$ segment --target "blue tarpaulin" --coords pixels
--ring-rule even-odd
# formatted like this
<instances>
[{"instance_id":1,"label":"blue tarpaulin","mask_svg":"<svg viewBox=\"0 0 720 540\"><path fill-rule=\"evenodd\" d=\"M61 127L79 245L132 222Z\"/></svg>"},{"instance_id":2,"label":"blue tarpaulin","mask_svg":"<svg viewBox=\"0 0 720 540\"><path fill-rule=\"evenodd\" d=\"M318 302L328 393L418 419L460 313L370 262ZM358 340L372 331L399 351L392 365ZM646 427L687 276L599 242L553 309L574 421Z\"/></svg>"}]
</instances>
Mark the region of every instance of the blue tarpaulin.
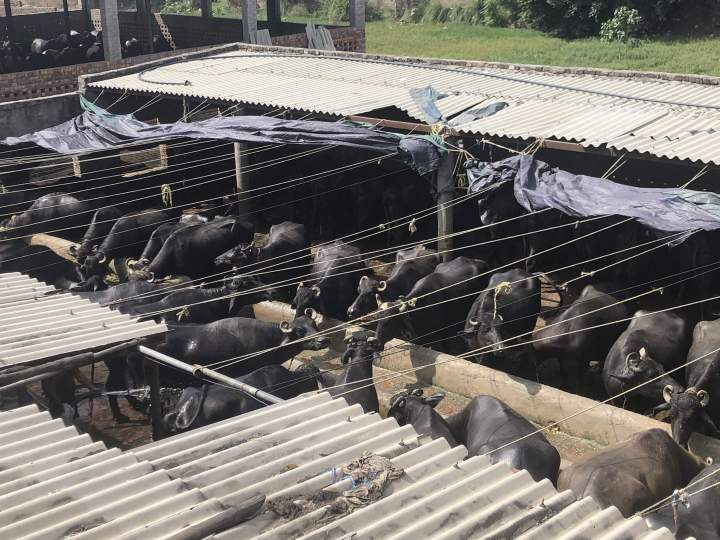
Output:
<instances>
[{"instance_id":1,"label":"blue tarpaulin","mask_svg":"<svg viewBox=\"0 0 720 540\"><path fill-rule=\"evenodd\" d=\"M470 162L466 165L470 192L476 192L484 188L508 182L514 182L514 194L518 203L529 211L552 208L574 217L588 217L611 215L631 217L647 227L662 233L672 233L686 231L720 229L720 195L713 193L677 188L649 188L628 186L605 179L583 175L576 175L553 167L528 155L518 155L493 163Z\"/></svg>"}]
</instances>

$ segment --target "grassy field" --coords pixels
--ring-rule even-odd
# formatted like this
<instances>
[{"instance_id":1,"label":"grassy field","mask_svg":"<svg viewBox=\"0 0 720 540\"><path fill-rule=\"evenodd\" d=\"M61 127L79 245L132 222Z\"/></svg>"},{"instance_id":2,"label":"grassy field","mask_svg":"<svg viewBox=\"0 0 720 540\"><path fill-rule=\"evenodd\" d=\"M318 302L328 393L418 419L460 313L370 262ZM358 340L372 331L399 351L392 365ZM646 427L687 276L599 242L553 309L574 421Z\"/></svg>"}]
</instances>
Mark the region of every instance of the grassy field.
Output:
<instances>
[{"instance_id":1,"label":"grassy field","mask_svg":"<svg viewBox=\"0 0 720 540\"><path fill-rule=\"evenodd\" d=\"M457 24L439 25L428 24L404 25L388 21L367 23L367 52L374 53L428 57L498 61L565 66L600 67L618 69L720 75L720 63L717 58L720 47L720 38L708 38L693 40L661 40L645 42L637 47L604 43L596 39L588 39L569 41L550 37L532 30L501 28Z\"/></svg>"}]
</instances>

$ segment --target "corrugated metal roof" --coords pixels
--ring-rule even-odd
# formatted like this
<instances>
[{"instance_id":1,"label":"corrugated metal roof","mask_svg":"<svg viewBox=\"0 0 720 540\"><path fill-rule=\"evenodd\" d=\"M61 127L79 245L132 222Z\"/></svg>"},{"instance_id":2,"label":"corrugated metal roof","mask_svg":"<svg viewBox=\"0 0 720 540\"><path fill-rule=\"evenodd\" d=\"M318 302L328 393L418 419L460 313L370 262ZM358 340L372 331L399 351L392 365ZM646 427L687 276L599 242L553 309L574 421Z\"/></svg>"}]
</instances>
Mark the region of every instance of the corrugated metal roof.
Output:
<instances>
[{"instance_id":1,"label":"corrugated metal roof","mask_svg":"<svg viewBox=\"0 0 720 540\"><path fill-rule=\"evenodd\" d=\"M548 481L535 483L526 471L513 471L504 463L493 464L485 457L466 459L465 447L451 448L444 439L430 441L420 436L409 426L399 427L394 419L382 419L376 414L364 414L359 405L349 406L341 399L332 400L327 393L291 400L125 452L105 448L33 406L0 413L0 538L90 539L115 538L197 538L214 533L217 540L229 538L407 538L412 536L440 538L503 537L554 539L601 536L605 539L672 539L668 530L650 531L640 518L625 520L615 508L601 510L590 498L577 501L570 492L558 493ZM368 451L387 457L405 473L387 486L381 500L334 521L326 506L289 521L266 509L268 500L281 498L306 499L329 489L339 492L350 487L350 481L342 478L341 467ZM232 516L233 508L258 495L266 496L266 504L256 517L237 526Z\"/></svg>"},{"instance_id":2,"label":"corrugated metal roof","mask_svg":"<svg viewBox=\"0 0 720 540\"><path fill-rule=\"evenodd\" d=\"M19 273L1 273L0 278L0 368L20 363L32 362L58 355L72 353L165 332L167 327L154 321L138 322L130 317L69 293L45 296L56 288Z\"/></svg>"},{"instance_id":3,"label":"corrugated metal roof","mask_svg":"<svg viewBox=\"0 0 720 540\"><path fill-rule=\"evenodd\" d=\"M507 102L509 106L495 115L456 126L459 131L472 134L518 138L543 138L574 141L586 146L639 152L656 156L720 164L720 92L717 86L682 81L540 72L528 70L403 63L351 57L265 53L237 50L150 69L142 72L90 82L91 87L220 100L340 116L357 115L388 107L397 107L422 122L424 116L410 97L409 90L430 85L448 97L438 100L438 108L449 117L480 103Z\"/></svg>"}]
</instances>

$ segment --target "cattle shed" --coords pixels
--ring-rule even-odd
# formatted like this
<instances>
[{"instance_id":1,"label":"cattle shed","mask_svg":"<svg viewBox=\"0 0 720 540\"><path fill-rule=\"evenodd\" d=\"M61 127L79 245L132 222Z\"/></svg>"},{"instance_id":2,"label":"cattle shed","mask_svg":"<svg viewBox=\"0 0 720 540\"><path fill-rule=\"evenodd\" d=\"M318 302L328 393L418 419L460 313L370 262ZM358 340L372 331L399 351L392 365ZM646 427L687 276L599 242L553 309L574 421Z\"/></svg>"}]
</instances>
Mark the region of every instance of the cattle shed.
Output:
<instances>
[{"instance_id":1,"label":"cattle shed","mask_svg":"<svg viewBox=\"0 0 720 540\"><path fill-rule=\"evenodd\" d=\"M406 538L414 536L440 538L497 538L550 539L591 537L658 540L673 537L667 529L650 530L640 517L625 519L613 506L602 511L591 498L577 500L569 491L558 493L549 481L534 482L526 471L514 471L502 462L494 464L485 456L463 460L468 454L463 446L453 448L443 439L429 440L408 427L380 417L325 394L303 396L125 452L104 447L32 405L0 413L0 534L4 537L97 538ZM371 497L354 507L342 507L339 503L357 496L370 480L358 475L360 462L374 458L379 477L392 470L380 498Z\"/></svg>"}]
</instances>

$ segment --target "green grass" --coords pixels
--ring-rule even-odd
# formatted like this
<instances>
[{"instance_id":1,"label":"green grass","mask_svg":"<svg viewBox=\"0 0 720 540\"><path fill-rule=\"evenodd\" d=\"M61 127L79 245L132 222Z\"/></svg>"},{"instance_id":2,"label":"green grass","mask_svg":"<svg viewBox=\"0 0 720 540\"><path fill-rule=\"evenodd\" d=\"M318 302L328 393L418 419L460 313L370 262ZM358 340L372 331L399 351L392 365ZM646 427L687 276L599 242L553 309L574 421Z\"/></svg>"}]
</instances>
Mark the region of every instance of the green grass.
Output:
<instances>
[{"instance_id":1,"label":"green grass","mask_svg":"<svg viewBox=\"0 0 720 540\"><path fill-rule=\"evenodd\" d=\"M593 67L645 71L658 71L697 74L720 75L720 62L717 55L720 50L720 38L703 38L691 40L658 40L643 42L639 47L631 47L621 44L604 43L596 39L587 39L570 41L549 37L539 32L525 29L499 28L458 24L437 25L433 24L401 24L389 21L367 23L366 29L367 51L373 53L427 57L495 61L547 65Z\"/></svg>"}]
</instances>

